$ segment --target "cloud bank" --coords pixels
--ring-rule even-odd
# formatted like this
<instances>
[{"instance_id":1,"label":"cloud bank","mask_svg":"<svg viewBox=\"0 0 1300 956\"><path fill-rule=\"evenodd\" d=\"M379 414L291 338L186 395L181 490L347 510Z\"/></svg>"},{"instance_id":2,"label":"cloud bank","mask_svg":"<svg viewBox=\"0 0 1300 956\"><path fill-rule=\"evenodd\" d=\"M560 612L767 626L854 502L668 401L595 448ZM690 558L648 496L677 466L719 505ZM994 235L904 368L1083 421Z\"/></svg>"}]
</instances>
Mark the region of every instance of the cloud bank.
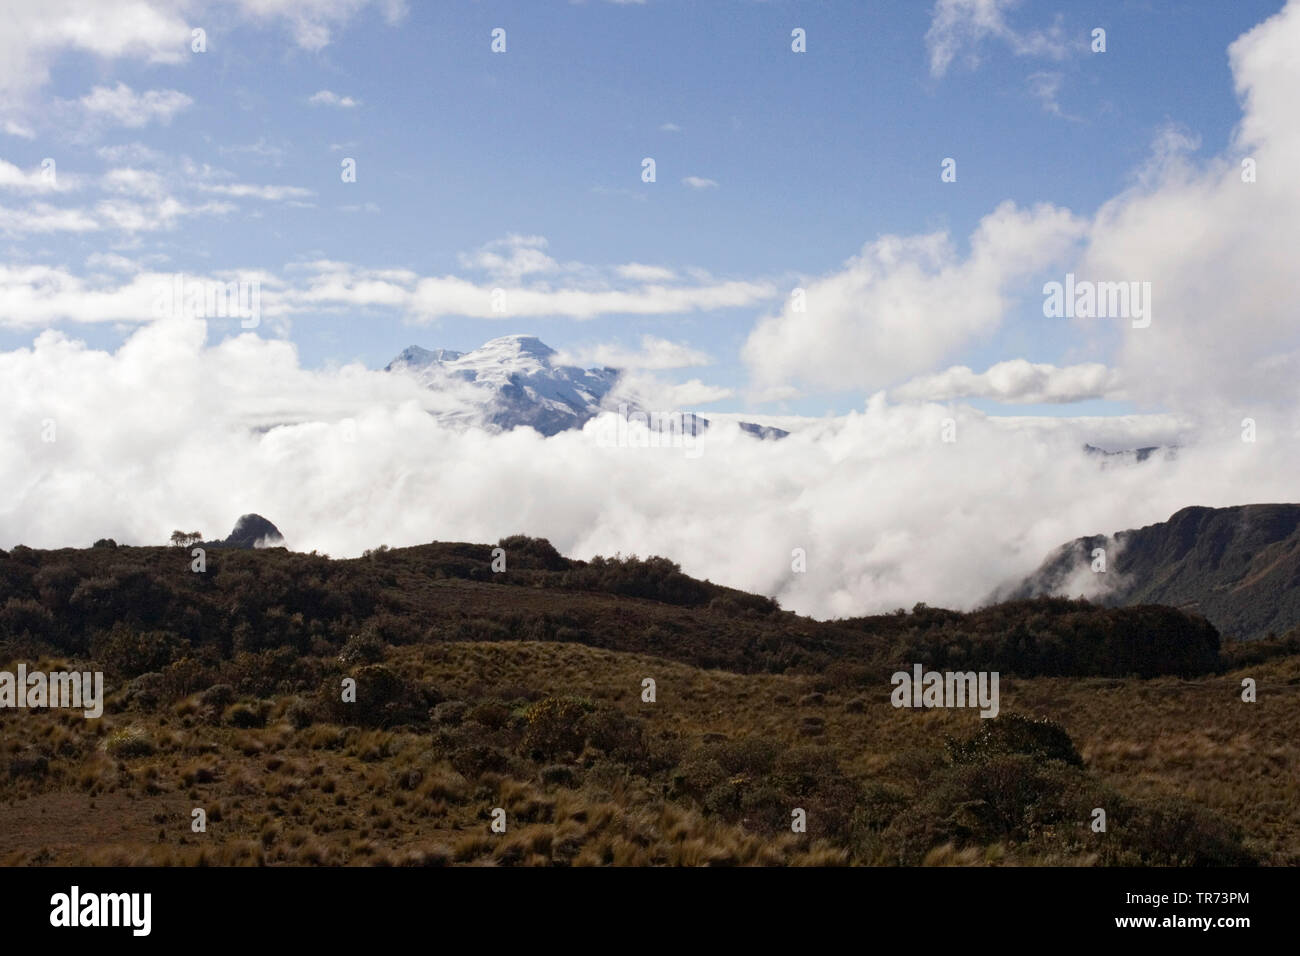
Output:
<instances>
[{"instance_id":1,"label":"cloud bank","mask_svg":"<svg viewBox=\"0 0 1300 956\"><path fill-rule=\"evenodd\" d=\"M547 537L575 558L616 552L669 555L694 575L778 597L786 607L821 616L849 615L916 603L970 606L1007 578L1031 571L1051 549L1072 537L1159 521L1186 504L1222 505L1291 498L1297 466L1294 437L1261 432L1257 443L1243 443L1236 431L1203 437L1171 458L1103 468L1080 448L1087 441L1125 446L1182 440L1166 420L991 419L963 406L888 403L877 393L859 413L807 423L781 442L755 441L719 419L693 455L680 448L601 447L596 424L547 439L527 429L498 434L443 426L428 412L456 398L427 392L406 378L353 366L317 371L301 369L293 345L248 334L210 346L201 320L168 320L139 328L114 354L90 349L56 332L42 332L32 348L0 354L0 483L8 490L0 509L0 546L84 546L105 535L126 543L163 543L174 526L224 534L239 514L257 510L282 528L291 547L344 557L382 543L398 546L439 539L491 542L518 531ZM795 547L807 552L807 573L790 570ZM949 417L956 441L942 440Z\"/></svg>"}]
</instances>

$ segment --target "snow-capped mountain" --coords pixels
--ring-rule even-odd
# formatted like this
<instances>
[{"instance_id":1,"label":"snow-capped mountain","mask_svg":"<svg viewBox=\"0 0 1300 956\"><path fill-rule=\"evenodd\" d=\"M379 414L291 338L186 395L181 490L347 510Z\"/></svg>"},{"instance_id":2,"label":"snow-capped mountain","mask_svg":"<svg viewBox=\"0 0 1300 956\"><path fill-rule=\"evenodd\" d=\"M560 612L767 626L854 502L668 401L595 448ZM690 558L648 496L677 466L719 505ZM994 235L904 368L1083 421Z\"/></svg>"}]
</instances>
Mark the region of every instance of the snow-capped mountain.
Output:
<instances>
[{"instance_id":1,"label":"snow-capped mountain","mask_svg":"<svg viewBox=\"0 0 1300 956\"><path fill-rule=\"evenodd\" d=\"M615 392L621 372L609 367L587 369L555 363L556 351L534 336L512 335L495 338L480 347L464 353L446 349L431 350L413 345L405 349L386 366L384 370L412 375L433 390L470 389L478 423L506 430L527 425L547 436L582 426L603 410L617 410L620 405L636 411L636 402ZM781 429L740 421L740 429L760 439L781 438L789 433ZM696 428L708 428L707 419L695 416ZM465 415L450 416L460 421L468 421Z\"/></svg>"},{"instance_id":2,"label":"snow-capped mountain","mask_svg":"<svg viewBox=\"0 0 1300 956\"><path fill-rule=\"evenodd\" d=\"M602 410L602 402L618 380L618 370L606 368L587 369L553 363L555 351L532 335L511 335L494 339L465 354L447 349L431 350L410 346L385 367L387 371L399 371L418 376L423 383L435 389L463 381L481 390L485 422L504 429L527 425L548 436L570 428L578 428Z\"/></svg>"}]
</instances>

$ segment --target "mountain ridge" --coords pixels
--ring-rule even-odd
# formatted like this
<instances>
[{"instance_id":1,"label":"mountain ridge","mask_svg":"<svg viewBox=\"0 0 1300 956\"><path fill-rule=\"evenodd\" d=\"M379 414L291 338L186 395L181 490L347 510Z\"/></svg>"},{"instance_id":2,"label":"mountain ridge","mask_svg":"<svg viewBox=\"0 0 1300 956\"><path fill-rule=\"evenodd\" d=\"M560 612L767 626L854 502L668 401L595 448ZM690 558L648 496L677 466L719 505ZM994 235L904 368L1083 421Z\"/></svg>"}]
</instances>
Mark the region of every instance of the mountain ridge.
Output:
<instances>
[{"instance_id":1,"label":"mountain ridge","mask_svg":"<svg viewBox=\"0 0 1300 956\"><path fill-rule=\"evenodd\" d=\"M1300 504L1270 503L1224 507L1188 506L1177 511L1166 521L1113 533L1080 537L1058 547L1025 579L996 589L988 598L988 603L1081 592L1094 601L1110 606L1159 603L1202 614L1223 633L1245 641L1283 633L1300 624ZM1105 550L1106 572L1092 571L1095 549Z\"/></svg>"}]
</instances>

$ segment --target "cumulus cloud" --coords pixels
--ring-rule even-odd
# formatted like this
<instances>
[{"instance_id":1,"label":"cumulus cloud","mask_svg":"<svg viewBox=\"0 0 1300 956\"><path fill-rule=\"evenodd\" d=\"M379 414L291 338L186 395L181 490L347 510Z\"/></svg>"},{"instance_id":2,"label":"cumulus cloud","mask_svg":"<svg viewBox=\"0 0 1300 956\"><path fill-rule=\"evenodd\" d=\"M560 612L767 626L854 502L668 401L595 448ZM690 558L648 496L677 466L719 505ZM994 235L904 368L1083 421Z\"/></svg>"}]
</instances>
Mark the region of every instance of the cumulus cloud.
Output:
<instances>
[{"instance_id":1,"label":"cumulus cloud","mask_svg":"<svg viewBox=\"0 0 1300 956\"><path fill-rule=\"evenodd\" d=\"M759 388L804 381L830 388L876 389L930 368L978 336L999 327L1011 302L1010 290L1025 277L1060 259L1085 232L1086 223L1064 209L1045 204L1024 210L1007 201L983 218L970 239L970 253L963 258L945 231L919 236L886 236L868 244L843 270L808 283L803 297L791 296L780 313L760 320L742 350Z\"/></svg>"},{"instance_id":2,"label":"cumulus cloud","mask_svg":"<svg viewBox=\"0 0 1300 956\"><path fill-rule=\"evenodd\" d=\"M1300 300L1300 270L1295 269L1294 250L1300 247L1300 188L1290 171L1300 164L1300 129L1295 122L1294 91L1300 83L1300 61L1292 53L1300 44L1300 4L1294 2L1231 44L1229 56L1244 115L1225 153L1199 162L1190 155L1195 141L1176 129L1163 130L1153 146L1150 163L1136 176L1134 186L1101 207L1091 227L1086 251L1076 272L1097 280L1150 282L1152 306L1150 326L1135 329L1130 322L1115 323L1109 330L1121 338L1115 363L1134 398L1147 404L1196 410L1213 420L1259 415L1280 424L1291 417L1300 398L1300 327L1296 325L1294 303ZM1100 320L1079 320L1079 327L1095 332Z\"/></svg>"},{"instance_id":3,"label":"cumulus cloud","mask_svg":"<svg viewBox=\"0 0 1300 956\"><path fill-rule=\"evenodd\" d=\"M58 55L71 51L93 55L107 61L127 58L146 63L179 63L188 52L190 30L181 3L132 0L126 4L107 4L94 0L49 0L40 4L10 3L5 8L6 29L0 33L0 106L14 106L49 81L49 68Z\"/></svg>"},{"instance_id":4,"label":"cumulus cloud","mask_svg":"<svg viewBox=\"0 0 1300 956\"><path fill-rule=\"evenodd\" d=\"M682 182L693 189L702 190L715 188L719 185L715 180L691 175L683 178Z\"/></svg>"},{"instance_id":5,"label":"cumulus cloud","mask_svg":"<svg viewBox=\"0 0 1300 956\"><path fill-rule=\"evenodd\" d=\"M939 373L918 377L890 391L891 398L909 401L944 401L962 398L988 398L1007 403L1031 404L1075 402L1090 399L1121 397L1117 374L1098 362L1062 367L1017 359L997 363L981 374L965 366L955 366Z\"/></svg>"},{"instance_id":6,"label":"cumulus cloud","mask_svg":"<svg viewBox=\"0 0 1300 956\"><path fill-rule=\"evenodd\" d=\"M1012 304L1011 290L1027 294L1026 278L1060 266L1059 282L1069 270L1084 282L1150 283L1150 325L1135 328L1129 316L1072 319L1088 347L1115 353L1109 362L1128 397L1146 407L1175 409L1219 423L1263 414L1280 427L1300 400L1300 337L1292 305L1300 299L1300 276L1291 251L1300 247L1300 189L1288 171L1300 164L1300 129L1294 122L1294 91L1300 82L1300 60L1290 54L1300 43L1300 3L1293 2L1230 46L1229 58L1244 113L1230 145L1222 154L1198 161L1196 137L1175 125L1162 127L1153 138L1148 161L1132 176L1132 184L1086 219L1049 205L1021 211L1006 202L983 219L963 257L945 234L879 238L838 272L809 281L803 303L791 298L780 313L761 320L743 349L757 389L813 383L826 387L884 388L934 368L949 352L998 327ZM1041 375L1011 365L1001 371L1012 393ZM1078 387L1077 372L1055 374L1043 397ZM1001 4L957 4L971 16L1000 18ZM975 387L996 391L1000 386L988 377Z\"/></svg>"}]
</instances>

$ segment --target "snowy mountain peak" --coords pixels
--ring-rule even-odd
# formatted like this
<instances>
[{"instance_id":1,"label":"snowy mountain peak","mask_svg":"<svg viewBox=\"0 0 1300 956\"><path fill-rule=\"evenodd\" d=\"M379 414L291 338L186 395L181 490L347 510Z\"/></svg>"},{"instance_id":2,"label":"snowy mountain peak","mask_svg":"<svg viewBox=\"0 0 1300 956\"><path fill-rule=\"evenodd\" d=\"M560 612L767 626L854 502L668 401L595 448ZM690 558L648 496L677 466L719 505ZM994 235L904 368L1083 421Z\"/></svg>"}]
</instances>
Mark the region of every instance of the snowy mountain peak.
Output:
<instances>
[{"instance_id":1,"label":"snowy mountain peak","mask_svg":"<svg viewBox=\"0 0 1300 956\"><path fill-rule=\"evenodd\" d=\"M412 345L405 349L386 366L385 371L391 371L401 368L419 368L446 361L450 361L460 358L463 353L447 349L429 350L416 345Z\"/></svg>"},{"instance_id":2,"label":"snowy mountain peak","mask_svg":"<svg viewBox=\"0 0 1300 956\"><path fill-rule=\"evenodd\" d=\"M499 337L488 341L473 352L505 357L528 356L549 365L552 356L557 353L535 336L518 334Z\"/></svg>"},{"instance_id":3,"label":"snowy mountain peak","mask_svg":"<svg viewBox=\"0 0 1300 956\"><path fill-rule=\"evenodd\" d=\"M484 422L505 429L527 425L548 436L570 428L579 428L601 410L601 402L618 379L616 369L592 369L552 364L556 352L535 336L518 334L495 338L466 353L444 350L430 350L415 346L407 347L385 369L416 374L429 388L442 389L468 383L476 391Z\"/></svg>"},{"instance_id":4,"label":"snowy mountain peak","mask_svg":"<svg viewBox=\"0 0 1300 956\"><path fill-rule=\"evenodd\" d=\"M527 425L548 436L568 429L581 428L588 420L615 403L612 393L619 379L619 369L591 368L553 364L557 351L531 335L516 334L495 338L468 352L430 350L413 345L402 351L385 370L413 375L426 387L460 397L466 402L466 410L443 415L448 422L471 422L505 430ZM777 439L788 434L782 430L740 421L741 430L760 439ZM700 427L708 428L708 419L699 418Z\"/></svg>"}]
</instances>

